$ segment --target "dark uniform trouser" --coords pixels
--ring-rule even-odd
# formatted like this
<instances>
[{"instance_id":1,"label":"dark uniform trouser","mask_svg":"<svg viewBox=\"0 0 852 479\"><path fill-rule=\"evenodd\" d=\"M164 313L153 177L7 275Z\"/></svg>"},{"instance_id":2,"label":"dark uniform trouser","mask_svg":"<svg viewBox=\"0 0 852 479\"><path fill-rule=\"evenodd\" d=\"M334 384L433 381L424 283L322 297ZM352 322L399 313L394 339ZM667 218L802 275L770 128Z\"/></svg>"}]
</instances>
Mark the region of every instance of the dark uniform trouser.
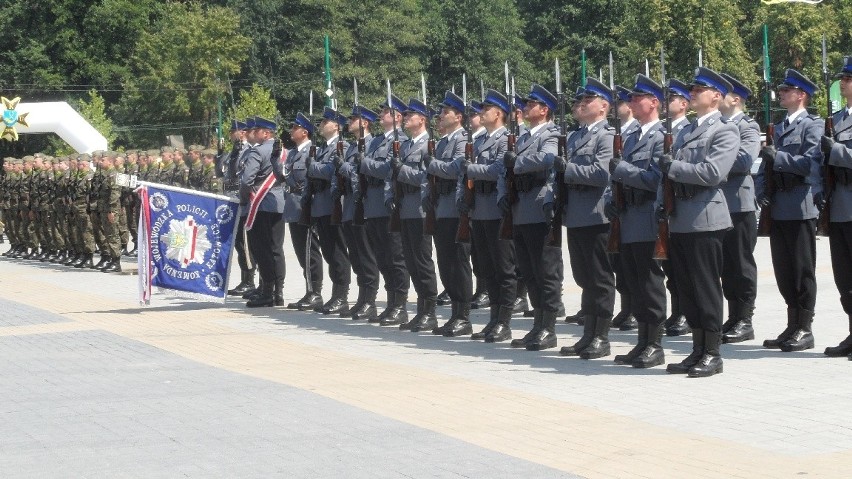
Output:
<instances>
[{"instance_id":1,"label":"dark uniform trouser","mask_svg":"<svg viewBox=\"0 0 852 479\"><path fill-rule=\"evenodd\" d=\"M681 311L672 311L673 314L678 312L682 314L682 309L679 308L680 303L680 299L678 295L678 292L675 281L675 274L670 260L661 260L661 266L666 277L665 286L671 298L671 302L674 308L678 308Z\"/></svg>"},{"instance_id":2,"label":"dark uniform trouser","mask_svg":"<svg viewBox=\"0 0 852 479\"><path fill-rule=\"evenodd\" d=\"M638 321L649 324L658 324L665 320L666 310L666 292L664 284L665 277L659 261L653 259L655 242L637 242L633 243L621 243L619 256L622 267L622 275L632 297L631 310Z\"/></svg>"},{"instance_id":3,"label":"dark uniform trouser","mask_svg":"<svg viewBox=\"0 0 852 479\"><path fill-rule=\"evenodd\" d=\"M423 218L418 218L401 220L401 235L403 252L405 263L415 290L419 299L435 299L437 295L437 282L432 254L432 238L423 234Z\"/></svg>"},{"instance_id":4,"label":"dark uniform trouser","mask_svg":"<svg viewBox=\"0 0 852 479\"><path fill-rule=\"evenodd\" d=\"M670 259L679 296L681 309L691 328L720 333L722 325L723 307L723 297L720 279L723 261L722 242L726 230L690 233L670 233Z\"/></svg>"},{"instance_id":5,"label":"dark uniform trouser","mask_svg":"<svg viewBox=\"0 0 852 479\"><path fill-rule=\"evenodd\" d=\"M372 294L378 291L379 283L379 271L376 261L376 257L368 242L367 235L366 226L360 226L354 225L352 221L343 222L343 233L349 254L349 258L352 268L355 273L358 286L366 289Z\"/></svg>"},{"instance_id":6,"label":"dark uniform trouser","mask_svg":"<svg viewBox=\"0 0 852 479\"><path fill-rule=\"evenodd\" d=\"M757 221L755 212L742 212L738 213L731 213L733 228L727 231L723 240L723 267L721 279L724 296L729 302L740 306L753 305L757 294L757 271L755 259L753 254L757 239Z\"/></svg>"},{"instance_id":7,"label":"dark uniform trouser","mask_svg":"<svg viewBox=\"0 0 852 479\"><path fill-rule=\"evenodd\" d=\"M530 301L535 309L557 313L561 303L561 283L562 273L559 271L562 265L562 258L561 247L545 247L545 241L549 228L548 223L534 223L532 224L515 224L513 228L513 240L515 248L516 257L522 276L528 287Z\"/></svg>"},{"instance_id":8,"label":"dark uniform trouser","mask_svg":"<svg viewBox=\"0 0 852 479\"><path fill-rule=\"evenodd\" d=\"M814 311L816 299L815 263L816 259L816 219L784 221L773 220L770 230L770 243L772 259L776 280L780 292L788 307L798 309Z\"/></svg>"},{"instance_id":9,"label":"dark uniform trouser","mask_svg":"<svg viewBox=\"0 0 852 479\"><path fill-rule=\"evenodd\" d=\"M247 236L245 230L246 215L242 215L239 219L234 242L237 255L238 264L242 272L254 271L256 264L247 243Z\"/></svg>"},{"instance_id":10,"label":"dark uniform trouser","mask_svg":"<svg viewBox=\"0 0 852 479\"><path fill-rule=\"evenodd\" d=\"M472 279L472 269L470 259L471 243L456 243L456 236L459 222L459 218L441 218L436 220L434 239L437 257L438 269L442 283L452 301L459 302L469 302L473 294Z\"/></svg>"},{"instance_id":11,"label":"dark uniform trouser","mask_svg":"<svg viewBox=\"0 0 852 479\"><path fill-rule=\"evenodd\" d=\"M368 240L375 254L377 266L383 277L386 291L402 294L407 294L410 282L410 278L403 252L401 233L390 233L388 227L389 217L367 218L365 223Z\"/></svg>"},{"instance_id":12,"label":"dark uniform trouser","mask_svg":"<svg viewBox=\"0 0 852 479\"><path fill-rule=\"evenodd\" d=\"M257 261L258 269L261 278L266 285L273 285L278 281L283 281L286 273L283 246L285 234L285 225L282 214L274 212L258 211L252 228L248 233L249 246L252 254Z\"/></svg>"},{"instance_id":13,"label":"dark uniform trouser","mask_svg":"<svg viewBox=\"0 0 852 479\"><path fill-rule=\"evenodd\" d=\"M608 254L606 250L610 225L606 224L581 227L568 228L568 246L572 273L576 283L582 289L581 298L581 309L584 313L600 318L604 317L608 318L612 317L615 297L615 278Z\"/></svg>"},{"instance_id":14,"label":"dark uniform trouser","mask_svg":"<svg viewBox=\"0 0 852 479\"><path fill-rule=\"evenodd\" d=\"M615 290L623 297L630 295L630 289L624 277L623 265L621 263L621 258L619 254L609 254L609 260L615 279Z\"/></svg>"},{"instance_id":15,"label":"dark uniform trouser","mask_svg":"<svg viewBox=\"0 0 852 479\"><path fill-rule=\"evenodd\" d=\"M473 220L472 225L472 240L477 257L480 264L480 279L486 282L491 305L501 306L512 308L516 297L517 287L516 265L513 241L499 239L499 227L501 220L497 220Z\"/></svg>"},{"instance_id":16,"label":"dark uniform trouser","mask_svg":"<svg viewBox=\"0 0 852 479\"><path fill-rule=\"evenodd\" d=\"M848 315L852 316L852 273L852 229L852 222L833 222L829 224L829 236L832 266L835 283L840 295L840 301L844 311Z\"/></svg>"},{"instance_id":17,"label":"dark uniform trouser","mask_svg":"<svg viewBox=\"0 0 852 479\"><path fill-rule=\"evenodd\" d=\"M328 265L328 269L329 277L333 284L348 286L351 282L351 267L342 229L340 225L331 225L330 220L330 215L326 216L312 218L316 223L322 255Z\"/></svg>"},{"instance_id":18,"label":"dark uniform trouser","mask_svg":"<svg viewBox=\"0 0 852 479\"><path fill-rule=\"evenodd\" d=\"M311 239L310 266L311 285L313 292L320 295L323 279L323 274L322 257L320 250L319 239L314 228L310 228ZM306 259L307 237L309 229L307 225L302 225L297 222L290 222L289 226L292 244L299 263L303 271L303 275L307 280Z\"/></svg>"}]
</instances>

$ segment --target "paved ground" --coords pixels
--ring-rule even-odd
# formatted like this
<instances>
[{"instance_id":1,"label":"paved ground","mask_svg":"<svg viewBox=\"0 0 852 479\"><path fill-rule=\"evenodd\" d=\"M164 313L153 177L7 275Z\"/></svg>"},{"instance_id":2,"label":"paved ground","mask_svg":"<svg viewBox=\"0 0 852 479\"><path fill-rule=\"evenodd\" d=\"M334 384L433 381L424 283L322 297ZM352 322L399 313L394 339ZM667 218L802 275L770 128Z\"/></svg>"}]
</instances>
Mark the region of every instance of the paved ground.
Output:
<instances>
[{"instance_id":1,"label":"paved ground","mask_svg":"<svg viewBox=\"0 0 852 479\"><path fill-rule=\"evenodd\" d=\"M826 239L818 242L819 303L815 325L817 350L791 354L763 350L759 343L782 329L785 318L768 259L768 244L761 238L758 247L760 278L755 341L723 347L725 374L700 381L666 374L662 368L639 370L613 365L611 358L592 361L560 357L555 350L534 353L460 339L452 340L282 309L245 310L240 303L208 304L156 295L150 308L137 308L135 276L73 271L49 265L0 260L0 421L0 470L4 477L572 477L843 477L852 461L852 383L846 381L852 362L821 357L823 348L845 337L848 325L832 281ZM689 337L664 340L668 361L679 361L692 345ZM578 326L560 324L557 331L561 345L573 343L581 332ZM627 352L635 334L613 331L614 354ZM577 288L567 280L563 298L569 311L577 310ZM302 295L304 286L295 278L285 285L288 301ZM513 328L520 335L532 325L528 320L516 319ZM488 320L481 311L473 317L479 328ZM297 261L289 255L291 277Z\"/></svg>"}]
</instances>

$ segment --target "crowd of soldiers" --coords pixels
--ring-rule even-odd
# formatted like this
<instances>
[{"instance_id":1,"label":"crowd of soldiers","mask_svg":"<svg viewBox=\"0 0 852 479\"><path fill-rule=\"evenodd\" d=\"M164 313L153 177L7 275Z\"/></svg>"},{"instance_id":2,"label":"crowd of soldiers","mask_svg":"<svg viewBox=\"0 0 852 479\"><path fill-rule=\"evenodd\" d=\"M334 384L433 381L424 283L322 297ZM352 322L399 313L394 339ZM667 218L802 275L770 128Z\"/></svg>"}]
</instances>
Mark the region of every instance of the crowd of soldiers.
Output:
<instances>
[{"instance_id":1,"label":"crowd of soldiers","mask_svg":"<svg viewBox=\"0 0 852 479\"><path fill-rule=\"evenodd\" d=\"M12 247L2 255L9 258L53 263L81 269L92 269L108 272L121 272L121 257L135 257L137 250L137 230L139 214L139 199L134 191L135 181L145 181L211 192L221 192L220 180L216 172L216 152L192 145L188 152L172 147L143 151L129 150L124 152L96 151L91 154L69 155L55 158L41 154L16 158L4 158L3 175L0 181L0 203L5 233ZM93 259L100 254L99 262Z\"/></svg>"}]
</instances>

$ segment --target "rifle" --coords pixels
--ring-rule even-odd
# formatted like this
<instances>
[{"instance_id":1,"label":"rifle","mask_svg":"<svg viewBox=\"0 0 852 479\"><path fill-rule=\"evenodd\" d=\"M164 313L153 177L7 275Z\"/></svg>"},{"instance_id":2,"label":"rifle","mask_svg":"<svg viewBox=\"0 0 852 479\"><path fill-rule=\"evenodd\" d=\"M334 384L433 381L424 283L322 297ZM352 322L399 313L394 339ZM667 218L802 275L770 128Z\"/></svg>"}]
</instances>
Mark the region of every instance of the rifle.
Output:
<instances>
[{"instance_id":1,"label":"rifle","mask_svg":"<svg viewBox=\"0 0 852 479\"><path fill-rule=\"evenodd\" d=\"M473 160L473 145L470 121L470 108L468 103L466 83L466 75L463 74L463 102L465 106L465 129L468 141L465 145L465 163L468 164ZM459 219L456 237L456 242L463 243L470 243L471 239L471 229L469 211L459 215ZM473 181L469 179L466 172L462 177L463 193L463 200L468 207L468 210L473 207L475 197L474 192Z\"/></svg>"},{"instance_id":2,"label":"rifle","mask_svg":"<svg viewBox=\"0 0 852 479\"><path fill-rule=\"evenodd\" d=\"M311 226L312 222L312 206L313 194L311 190L311 182L309 174L310 165L315 161L317 151L316 146L316 142L312 141L309 150L309 155L306 161L306 183L303 195L303 200L299 224L305 226ZM314 125L313 111L313 92L312 89L310 93L309 114L311 124ZM314 126L314 141L316 136L316 127Z\"/></svg>"},{"instance_id":3,"label":"rifle","mask_svg":"<svg viewBox=\"0 0 852 479\"><path fill-rule=\"evenodd\" d=\"M355 198L355 206L353 220L353 224L359 226L364 225L365 221L364 210L364 201L366 197L366 193L368 186L366 175L360 172L361 164L361 160L365 152L365 136L363 124L363 116L359 106L357 80L353 78L354 97L355 109L359 114L359 135L357 143L357 152L355 165L358 172L359 192L359 198Z\"/></svg>"},{"instance_id":4,"label":"rifle","mask_svg":"<svg viewBox=\"0 0 852 479\"><path fill-rule=\"evenodd\" d=\"M398 180L398 170L392 172L392 178L394 190L393 196L394 208L389 219L388 227L391 233L401 232L401 203L403 196L402 187ZM394 109L392 102L392 92L389 79L387 79L387 104L392 114L394 138L392 144L392 159L395 160L399 158L400 152L400 145Z\"/></svg>"},{"instance_id":5,"label":"rifle","mask_svg":"<svg viewBox=\"0 0 852 479\"><path fill-rule=\"evenodd\" d=\"M510 240L513 238L513 215L511 207L518 201L517 190L516 192L515 185L514 160L505 166L506 170L505 173L506 193L508 198L510 207L508 211L504 213L500 225L499 239ZM507 140L507 151L514 152L516 140L516 128L514 110L515 97L514 80L512 80L511 93L510 92L508 61L504 63L505 86L505 91L507 96L510 100L509 129L509 134Z\"/></svg>"},{"instance_id":6,"label":"rifle","mask_svg":"<svg viewBox=\"0 0 852 479\"><path fill-rule=\"evenodd\" d=\"M554 214L547 237L546 236L545 245L553 247L561 247L562 241L562 214L564 207L565 198L564 179L564 172L555 172L554 187ZM559 114L560 134L558 140L558 156L564 158L566 153L567 133L565 118L564 96L561 84L561 74L558 58L555 61L555 73L556 89L559 106Z\"/></svg>"},{"instance_id":7,"label":"rifle","mask_svg":"<svg viewBox=\"0 0 852 479\"><path fill-rule=\"evenodd\" d=\"M770 107L771 93L769 60L768 49L768 36L766 24L764 27L764 44L763 48L764 62L764 82L765 94L764 101L766 132L765 137L765 146L772 146L774 142L774 126L771 122L771 112ZM758 225L758 236L764 237L769 236L772 222L771 211L771 206L767 206L761 209ZM764 194L771 199L774 196L776 188L772 174L773 168L772 161L768 161L764 159Z\"/></svg>"},{"instance_id":8,"label":"rifle","mask_svg":"<svg viewBox=\"0 0 852 479\"><path fill-rule=\"evenodd\" d=\"M337 190L341 196L336 199L332 198L332 209L330 219L330 224L335 225L340 225L342 222L343 209L342 202L342 195L345 189L346 178L340 174L339 168L335 168L334 177L337 183ZM343 133L341 130L338 136L338 141L336 145L336 155L342 159L344 154L344 144L342 135Z\"/></svg>"},{"instance_id":9,"label":"rifle","mask_svg":"<svg viewBox=\"0 0 852 479\"><path fill-rule=\"evenodd\" d=\"M437 188L437 179L435 175L427 173L427 178L429 190L429 200L432 207L425 212L425 216L423 224L423 232L424 236L431 236L435 233L436 220L436 210L438 205L439 195ZM434 161L435 147L433 125L431 117L427 119L429 131L429 139L427 142L427 153ZM421 73L421 86L423 101L427 108L431 111L431 108L428 103L425 81L425 76Z\"/></svg>"},{"instance_id":10,"label":"rifle","mask_svg":"<svg viewBox=\"0 0 852 479\"><path fill-rule=\"evenodd\" d=\"M610 221L610 228L607 246L607 253L620 253L621 231L620 217L617 216ZM622 129L621 121L615 106L616 102L612 102L613 118L615 129L615 134L613 138L613 157L617 158L622 155L623 146ZM625 207L624 190L623 184L611 178L611 183L613 195L613 201L619 212ZM609 57L609 69L610 89L614 90L613 68L614 66L611 51Z\"/></svg>"},{"instance_id":11,"label":"rifle","mask_svg":"<svg viewBox=\"0 0 852 479\"><path fill-rule=\"evenodd\" d=\"M824 150L822 170L824 207L820 213L818 224L817 233L824 236L828 236L830 221L831 198L836 183L835 170L833 166L829 165L831 150ZM827 110L824 126L824 135L831 138L835 138L835 132L833 122L833 115L831 99L830 95L831 81L828 70L827 61L826 38L823 34L822 41L822 68L827 100L826 106Z\"/></svg>"},{"instance_id":12,"label":"rifle","mask_svg":"<svg viewBox=\"0 0 852 479\"><path fill-rule=\"evenodd\" d=\"M674 210L675 204L674 191L672 181L663 173L663 206L666 217L658 222L658 232L655 244L653 258L657 260L665 260L669 259L669 229L668 218ZM668 156L671 152L672 144L673 140L672 135L672 122L669 110L670 91L666 84L665 71L665 57L663 48L661 48L660 59L661 57L661 69L664 103L665 130L663 146L663 154Z\"/></svg>"}]
</instances>

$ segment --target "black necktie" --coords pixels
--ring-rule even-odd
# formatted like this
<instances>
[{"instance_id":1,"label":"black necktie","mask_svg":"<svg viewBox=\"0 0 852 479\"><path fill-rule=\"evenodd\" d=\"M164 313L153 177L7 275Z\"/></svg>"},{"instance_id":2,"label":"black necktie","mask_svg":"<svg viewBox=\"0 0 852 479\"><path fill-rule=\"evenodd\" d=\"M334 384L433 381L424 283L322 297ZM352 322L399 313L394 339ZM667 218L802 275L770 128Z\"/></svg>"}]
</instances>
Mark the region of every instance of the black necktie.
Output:
<instances>
[{"instance_id":1,"label":"black necktie","mask_svg":"<svg viewBox=\"0 0 852 479\"><path fill-rule=\"evenodd\" d=\"M843 112L841 119L841 122L846 120L848 118L849 114L849 109L844 107Z\"/></svg>"},{"instance_id":2,"label":"black necktie","mask_svg":"<svg viewBox=\"0 0 852 479\"><path fill-rule=\"evenodd\" d=\"M785 131L789 128L790 124L789 118L787 118L783 123L783 128Z\"/></svg>"}]
</instances>

